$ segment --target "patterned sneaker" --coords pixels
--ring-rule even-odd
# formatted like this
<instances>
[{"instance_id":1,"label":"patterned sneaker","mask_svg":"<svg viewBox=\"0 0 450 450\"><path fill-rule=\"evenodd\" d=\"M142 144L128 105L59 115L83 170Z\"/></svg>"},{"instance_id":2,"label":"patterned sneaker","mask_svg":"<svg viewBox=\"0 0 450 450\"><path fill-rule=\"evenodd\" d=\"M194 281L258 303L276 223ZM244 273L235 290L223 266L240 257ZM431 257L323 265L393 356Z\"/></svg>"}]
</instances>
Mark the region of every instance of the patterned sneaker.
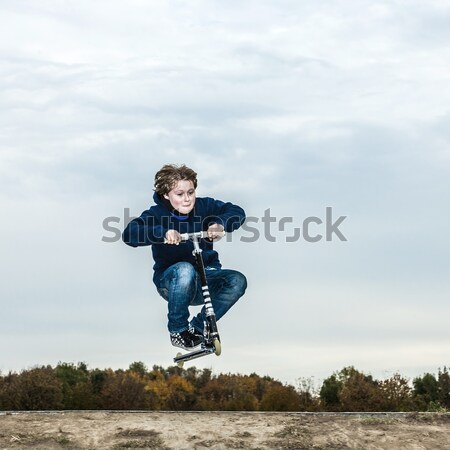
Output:
<instances>
[{"instance_id":1,"label":"patterned sneaker","mask_svg":"<svg viewBox=\"0 0 450 450\"><path fill-rule=\"evenodd\" d=\"M193 349L203 343L203 336L199 334L195 329L191 328L192 329L185 330L181 332L174 333L170 333L170 337L172 345L183 349L188 351Z\"/></svg>"}]
</instances>

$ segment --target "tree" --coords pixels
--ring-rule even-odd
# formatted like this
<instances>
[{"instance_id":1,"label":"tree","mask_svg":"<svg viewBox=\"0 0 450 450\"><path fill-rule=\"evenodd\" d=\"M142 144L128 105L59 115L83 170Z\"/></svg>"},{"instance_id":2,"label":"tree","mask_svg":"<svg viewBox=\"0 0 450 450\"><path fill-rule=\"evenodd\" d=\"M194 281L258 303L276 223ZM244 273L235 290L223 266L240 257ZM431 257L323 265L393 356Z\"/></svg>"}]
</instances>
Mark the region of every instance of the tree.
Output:
<instances>
[{"instance_id":1,"label":"tree","mask_svg":"<svg viewBox=\"0 0 450 450\"><path fill-rule=\"evenodd\" d=\"M342 410L347 411L380 411L383 405L382 396L378 383L373 380L372 376L363 374L352 367L342 369L340 376L343 381L343 388L339 394L339 398Z\"/></svg>"},{"instance_id":2,"label":"tree","mask_svg":"<svg viewBox=\"0 0 450 450\"><path fill-rule=\"evenodd\" d=\"M285 386L278 382L271 384L266 390L262 398L259 408L259 410L266 411L300 411L300 397L293 386Z\"/></svg>"},{"instance_id":3,"label":"tree","mask_svg":"<svg viewBox=\"0 0 450 450\"><path fill-rule=\"evenodd\" d=\"M343 381L339 380L335 373L328 378L324 380L321 388L319 393L321 401L325 408L332 411L339 410L340 406L340 394L342 390L343 386Z\"/></svg>"},{"instance_id":4,"label":"tree","mask_svg":"<svg viewBox=\"0 0 450 450\"><path fill-rule=\"evenodd\" d=\"M445 366L442 372L439 368L438 377L438 399L440 404L446 408L450 410L450 376L447 368Z\"/></svg>"},{"instance_id":5,"label":"tree","mask_svg":"<svg viewBox=\"0 0 450 450\"><path fill-rule=\"evenodd\" d=\"M71 410L94 409L95 405L93 387L91 381L89 372L86 364L81 362L76 366L72 363L67 363L59 362L55 369L55 376L61 381L63 394L63 409Z\"/></svg>"},{"instance_id":6,"label":"tree","mask_svg":"<svg viewBox=\"0 0 450 450\"><path fill-rule=\"evenodd\" d=\"M382 393L383 403L382 409L386 411L410 411L413 407L413 403L411 397L411 389L409 385L409 381L401 376L400 374L395 374L390 378L380 383L380 389Z\"/></svg>"},{"instance_id":7,"label":"tree","mask_svg":"<svg viewBox=\"0 0 450 450\"><path fill-rule=\"evenodd\" d=\"M103 409L120 410L131 410L148 409L149 404L149 400L147 392L145 388L145 384L137 374L132 372L124 372L119 370L115 372L108 370L106 379L103 386L101 394L101 405Z\"/></svg>"},{"instance_id":8,"label":"tree","mask_svg":"<svg viewBox=\"0 0 450 450\"><path fill-rule=\"evenodd\" d=\"M16 379L19 375L17 373L9 372L9 374L5 376L0 378L0 410L4 411L7 410L12 410L16 409L16 402L15 404L16 395L14 391L14 387L16 386Z\"/></svg>"},{"instance_id":9,"label":"tree","mask_svg":"<svg viewBox=\"0 0 450 450\"><path fill-rule=\"evenodd\" d=\"M58 410L63 408L63 392L61 383L50 366L43 366L24 371L19 375L11 376L8 388L9 392L8 396L11 400L11 409L16 410Z\"/></svg>"},{"instance_id":10,"label":"tree","mask_svg":"<svg viewBox=\"0 0 450 450\"><path fill-rule=\"evenodd\" d=\"M212 376L212 371L206 368L201 371L201 372L197 377L196 388L201 389L211 380Z\"/></svg>"},{"instance_id":11,"label":"tree","mask_svg":"<svg viewBox=\"0 0 450 450\"><path fill-rule=\"evenodd\" d=\"M145 389L148 394L149 398L149 408L153 410L160 410L165 409L168 397L169 397L169 390L167 382L165 376L164 371L160 370L159 366L154 366L152 370L149 375L149 380L145 386Z\"/></svg>"},{"instance_id":12,"label":"tree","mask_svg":"<svg viewBox=\"0 0 450 450\"><path fill-rule=\"evenodd\" d=\"M298 392L300 401L300 411L317 411L319 408L318 394L314 382L313 378L299 378L297 381L297 387L296 391Z\"/></svg>"},{"instance_id":13,"label":"tree","mask_svg":"<svg viewBox=\"0 0 450 450\"><path fill-rule=\"evenodd\" d=\"M383 409L383 396L378 382L373 380L372 376L360 372L353 367L349 366L344 368L339 372L334 374L323 382L320 392L320 397L323 404L327 410L338 411L378 411Z\"/></svg>"},{"instance_id":14,"label":"tree","mask_svg":"<svg viewBox=\"0 0 450 450\"><path fill-rule=\"evenodd\" d=\"M190 410L195 401L194 386L189 381L182 377L178 375L174 375L169 378L168 384L168 395L166 399L165 409L174 410Z\"/></svg>"},{"instance_id":15,"label":"tree","mask_svg":"<svg viewBox=\"0 0 450 450\"><path fill-rule=\"evenodd\" d=\"M147 374L148 369L147 368L145 364L143 362L139 361L140 362L134 362L131 364L130 365L128 370L137 374L141 377L144 378Z\"/></svg>"},{"instance_id":16,"label":"tree","mask_svg":"<svg viewBox=\"0 0 450 450\"><path fill-rule=\"evenodd\" d=\"M439 387L438 382L436 378L433 374L427 373L422 376L423 377L418 377L413 380L413 396L418 410L427 410L431 403L435 403L438 402L439 394L438 395Z\"/></svg>"},{"instance_id":17,"label":"tree","mask_svg":"<svg viewBox=\"0 0 450 450\"><path fill-rule=\"evenodd\" d=\"M258 406L258 401L254 394L254 380L249 377L244 377L240 375L222 374L217 377L212 378L204 387L201 391L201 397L197 404L199 409L210 410L256 410Z\"/></svg>"}]
</instances>

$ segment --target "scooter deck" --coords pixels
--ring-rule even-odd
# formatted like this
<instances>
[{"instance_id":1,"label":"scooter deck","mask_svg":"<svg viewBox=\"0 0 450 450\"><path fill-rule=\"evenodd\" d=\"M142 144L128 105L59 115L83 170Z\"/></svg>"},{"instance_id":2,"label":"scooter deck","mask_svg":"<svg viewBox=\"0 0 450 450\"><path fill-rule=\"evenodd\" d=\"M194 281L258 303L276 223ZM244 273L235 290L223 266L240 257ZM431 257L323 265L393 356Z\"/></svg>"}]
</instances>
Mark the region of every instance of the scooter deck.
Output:
<instances>
[{"instance_id":1,"label":"scooter deck","mask_svg":"<svg viewBox=\"0 0 450 450\"><path fill-rule=\"evenodd\" d=\"M181 367L185 361L188 361L202 357L216 352L216 350L214 346L207 346L199 349L185 354L179 353L177 355L173 360L176 363Z\"/></svg>"}]
</instances>

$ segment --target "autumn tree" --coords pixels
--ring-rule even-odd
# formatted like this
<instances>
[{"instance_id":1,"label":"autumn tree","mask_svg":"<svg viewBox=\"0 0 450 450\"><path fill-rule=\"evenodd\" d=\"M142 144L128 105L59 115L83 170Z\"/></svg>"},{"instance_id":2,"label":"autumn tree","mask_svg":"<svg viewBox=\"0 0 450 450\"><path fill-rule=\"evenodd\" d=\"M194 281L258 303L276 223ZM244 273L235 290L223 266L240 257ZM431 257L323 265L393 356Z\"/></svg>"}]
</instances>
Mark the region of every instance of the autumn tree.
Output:
<instances>
[{"instance_id":1,"label":"autumn tree","mask_svg":"<svg viewBox=\"0 0 450 450\"><path fill-rule=\"evenodd\" d=\"M382 405L381 410L386 411L399 411L397 412L410 411L413 409L413 402L411 396L411 388L408 380L397 373L388 379L384 380L380 382L380 388L382 395Z\"/></svg>"},{"instance_id":2,"label":"autumn tree","mask_svg":"<svg viewBox=\"0 0 450 450\"><path fill-rule=\"evenodd\" d=\"M169 378L167 384L168 390L168 394L166 400L164 409L173 410L191 410L195 402L194 387L192 383L188 380L179 375L174 375Z\"/></svg>"},{"instance_id":3,"label":"autumn tree","mask_svg":"<svg viewBox=\"0 0 450 450\"><path fill-rule=\"evenodd\" d=\"M325 380L320 391L320 397L323 404L327 410L338 411L378 411L383 409L383 395L378 382L373 379L371 375L366 375L351 366L343 369L339 372L334 374Z\"/></svg>"},{"instance_id":4,"label":"autumn tree","mask_svg":"<svg viewBox=\"0 0 450 450\"><path fill-rule=\"evenodd\" d=\"M301 408L300 396L293 386L284 385L279 382L272 382L266 389L261 401L259 408L262 411L299 411Z\"/></svg>"},{"instance_id":5,"label":"autumn tree","mask_svg":"<svg viewBox=\"0 0 450 450\"><path fill-rule=\"evenodd\" d=\"M9 374L5 376L0 377L0 410L4 411L7 410L12 410L16 409L15 398L16 397L14 389L17 385L16 381L15 379L19 376L17 373L9 372Z\"/></svg>"},{"instance_id":6,"label":"autumn tree","mask_svg":"<svg viewBox=\"0 0 450 450\"><path fill-rule=\"evenodd\" d=\"M61 383L50 366L43 366L23 371L19 374L9 374L4 385L5 397L8 402L9 409L14 410L57 410L63 408L63 392Z\"/></svg>"},{"instance_id":7,"label":"autumn tree","mask_svg":"<svg viewBox=\"0 0 450 450\"><path fill-rule=\"evenodd\" d=\"M161 370L161 368L157 366L154 366L152 371L149 373L148 380L144 388L148 395L149 403L149 408L153 410L161 410L165 409L169 395L169 390L167 382L165 375L165 371Z\"/></svg>"},{"instance_id":8,"label":"autumn tree","mask_svg":"<svg viewBox=\"0 0 450 450\"><path fill-rule=\"evenodd\" d=\"M120 410L131 410L148 409L149 403L148 395L145 388L145 384L140 376L134 372L125 372L120 370L116 371L108 370L106 379L105 379L101 393L101 405L103 409Z\"/></svg>"},{"instance_id":9,"label":"autumn tree","mask_svg":"<svg viewBox=\"0 0 450 450\"><path fill-rule=\"evenodd\" d=\"M89 370L85 363L59 363L55 368L44 366L0 376L0 410L102 409L125 410L175 410L296 411L410 411L417 410L442 411L450 407L450 376L447 368L440 370L437 377L429 373L414 379L411 387L409 380L396 373L388 379L379 381L351 367L345 367L324 380L318 393L310 379L299 379L296 388L288 384L284 384L268 376L232 374L213 375L210 369L199 370L195 367L181 368L177 366L162 367L154 365L150 371L142 361L132 362L127 370L97 369Z\"/></svg>"},{"instance_id":10,"label":"autumn tree","mask_svg":"<svg viewBox=\"0 0 450 450\"><path fill-rule=\"evenodd\" d=\"M363 373L358 371L352 367L348 367L343 369L340 374L343 381L343 387L339 395L339 397L342 411L381 411L383 403L382 394L378 384L371 375L366 375Z\"/></svg>"},{"instance_id":11,"label":"autumn tree","mask_svg":"<svg viewBox=\"0 0 450 450\"><path fill-rule=\"evenodd\" d=\"M227 374L222 374L217 377L212 378L203 388L201 392L201 399L197 402L200 408L206 410L247 410L249 411L256 410L258 406L258 402L253 392L249 387L249 380L242 376Z\"/></svg>"}]
</instances>

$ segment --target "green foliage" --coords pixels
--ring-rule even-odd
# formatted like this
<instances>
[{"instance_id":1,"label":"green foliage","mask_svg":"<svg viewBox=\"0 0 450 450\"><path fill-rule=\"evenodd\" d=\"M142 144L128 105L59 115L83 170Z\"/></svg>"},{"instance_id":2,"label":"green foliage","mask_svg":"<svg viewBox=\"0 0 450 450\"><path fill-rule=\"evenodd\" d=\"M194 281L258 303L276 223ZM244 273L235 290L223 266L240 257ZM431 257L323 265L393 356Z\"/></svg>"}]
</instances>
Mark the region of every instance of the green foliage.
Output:
<instances>
[{"instance_id":1,"label":"green foliage","mask_svg":"<svg viewBox=\"0 0 450 450\"><path fill-rule=\"evenodd\" d=\"M415 378L413 381L413 399L417 410L421 411L440 412L450 409L450 376L445 365L443 370L439 369L437 378L433 374L427 373L420 377Z\"/></svg>"},{"instance_id":2,"label":"green foliage","mask_svg":"<svg viewBox=\"0 0 450 450\"><path fill-rule=\"evenodd\" d=\"M326 409L331 411L339 409L340 405L340 394L342 390L343 386L343 382L339 379L335 373L328 378L323 381L323 384L320 390L320 398L323 404Z\"/></svg>"},{"instance_id":3,"label":"green foliage","mask_svg":"<svg viewBox=\"0 0 450 450\"><path fill-rule=\"evenodd\" d=\"M442 406L448 410L450 409L450 376L447 368L444 365L444 369L441 371L439 368L438 377L438 398L439 402Z\"/></svg>"},{"instance_id":4,"label":"green foliage","mask_svg":"<svg viewBox=\"0 0 450 450\"><path fill-rule=\"evenodd\" d=\"M128 370L131 372L132 372L136 373L142 377L146 377L144 376L146 375L148 370L146 366L143 362L139 361L140 362L134 362L131 364L130 365Z\"/></svg>"},{"instance_id":5,"label":"green foliage","mask_svg":"<svg viewBox=\"0 0 450 450\"><path fill-rule=\"evenodd\" d=\"M95 404L93 387L88 369L86 363L79 363L75 365L71 363L64 363L60 362L54 370L56 376L61 382L63 394L63 409L68 410L73 410L94 409Z\"/></svg>"},{"instance_id":6,"label":"green foliage","mask_svg":"<svg viewBox=\"0 0 450 450\"><path fill-rule=\"evenodd\" d=\"M450 376L446 367L438 372L437 376L428 373L416 378L412 382L398 374L380 381L352 367L345 367L324 380L319 389L315 387L312 379L298 379L296 387L282 383L268 376L232 374L213 375L210 369L198 369L194 367L183 369L176 366L165 368L155 365L150 369L141 361L131 363L127 370L97 369L90 370L85 363L74 364L61 362L54 368L50 366L40 367L0 376L0 410L38 410L87 409L136 410L220 410L243 411L429 411L438 412L447 411L450 406Z\"/></svg>"},{"instance_id":7,"label":"green foliage","mask_svg":"<svg viewBox=\"0 0 450 450\"><path fill-rule=\"evenodd\" d=\"M435 376L429 373L425 373L422 377L418 377L413 380L413 388L414 386L413 394L414 400L418 410L423 411L427 411L429 403L436 403L438 400L438 382Z\"/></svg>"},{"instance_id":8,"label":"green foliage","mask_svg":"<svg viewBox=\"0 0 450 450\"><path fill-rule=\"evenodd\" d=\"M429 373L425 373L422 377L415 378L413 381L414 389L414 394L417 396L421 396L428 401L436 401L438 398L438 382L435 376Z\"/></svg>"}]
</instances>

